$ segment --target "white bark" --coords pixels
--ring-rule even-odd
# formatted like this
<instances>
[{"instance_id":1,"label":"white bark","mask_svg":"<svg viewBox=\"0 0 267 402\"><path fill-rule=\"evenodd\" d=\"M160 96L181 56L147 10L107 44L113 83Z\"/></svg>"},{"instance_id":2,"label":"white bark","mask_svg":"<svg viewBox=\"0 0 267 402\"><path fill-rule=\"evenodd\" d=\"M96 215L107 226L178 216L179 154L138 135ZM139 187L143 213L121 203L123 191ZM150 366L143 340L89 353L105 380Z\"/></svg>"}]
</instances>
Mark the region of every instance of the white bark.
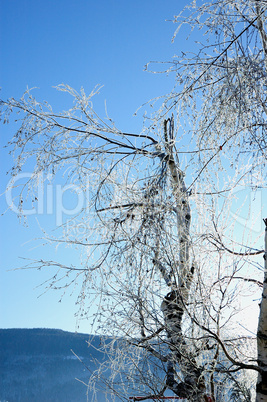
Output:
<instances>
[{"instance_id":1,"label":"white bark","mask_svg":"<svg viewBox=\"0 0 267 402\"><path fill-rule=\"evenodd\" d=\"M258 364L262 371L258 376L257 389L257 395L256 402L266 402L267 398L267 219L264 219L265 225L265 243L264 266L264 276L262 298L260 308L257 337L258 355Z\"/></svg>"},{"instance_id":2,"label":"white bark","mask_svg":"<svg viewBox=\"0 0 267 402\"><path fill-rule=\"evenodd\" d=\"M189 296L193 275L193 270L190 265L190 239L189 235L191 216L188 193L184 181L184 174L180 168L178 158L175 162L173 151L174 123L173 118L164 121L165 146L168 160L168 165L171 176L174 197L176 204L177 227L179 246L179 258L173 270L175 272L178 266L178 278L174 278L171 289L162 302L161 309L164 315L167 335L171 352L167 367L167 378L166 383L178 396L189 399L192 401L199 401L204 400L205 388L205 383L203 377L203 370L199 368L193 355L189 352L189 348L184 338L182 330L182 322ZM183 376L183 381L177 381L175 367L177 363Z\"/></svg>"}]
</instances>

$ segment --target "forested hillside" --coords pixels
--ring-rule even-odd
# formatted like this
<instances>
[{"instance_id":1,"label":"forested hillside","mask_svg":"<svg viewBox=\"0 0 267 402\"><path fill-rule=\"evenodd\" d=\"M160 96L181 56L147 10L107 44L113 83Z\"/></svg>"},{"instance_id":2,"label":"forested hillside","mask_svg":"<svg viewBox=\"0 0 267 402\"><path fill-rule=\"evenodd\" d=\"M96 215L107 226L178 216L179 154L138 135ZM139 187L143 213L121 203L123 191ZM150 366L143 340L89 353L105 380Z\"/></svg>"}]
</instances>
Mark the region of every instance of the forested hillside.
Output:
<instances>
[{"instance_id":1,"label":"forested hillside","mask_svg":"<svg viewBox=\"0 0 267 402\"><path fill-rule=\"evenodd\" d=\"M50 402L87 401L87 387L88 379L91 374L87 369L94 371L96 364L96 360L100 361L103 359L103 355L94 349L94 345L99 347L99 337L94 337L93 346L88 347L89 335L61 331L52 329L0 329L0 336L1 359L0 368L1 373L0 388L0 402L19 402ZM72 352L73 350L89 369L86 368ZM93 395L89 392L88 399L89 401L93 400ZM98 401L104 400L100 392L98 395Z\"/></svg>"}]
</instances>

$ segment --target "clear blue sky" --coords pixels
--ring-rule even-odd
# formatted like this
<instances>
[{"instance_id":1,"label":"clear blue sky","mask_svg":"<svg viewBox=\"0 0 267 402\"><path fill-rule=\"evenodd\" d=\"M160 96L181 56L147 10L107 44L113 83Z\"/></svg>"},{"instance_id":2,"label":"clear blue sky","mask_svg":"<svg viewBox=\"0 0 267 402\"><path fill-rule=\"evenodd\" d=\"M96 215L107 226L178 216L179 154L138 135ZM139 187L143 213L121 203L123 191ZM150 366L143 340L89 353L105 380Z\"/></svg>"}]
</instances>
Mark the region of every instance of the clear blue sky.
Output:
<instances>
[{"instance_id":1,"label":"clear blue sky","mask_svg":"<svg viewBox=\"0 0 267 402\"><path fill-rule=\"evenodd\" d=\"M39 88L35 95L41 100L47 99L59 111L64 105L64 97L58 95L52 87L63 82L79 90L82 85L89 93L98 83L104 86L96 100L96 107L104 113L104 101L107 101L109 115L116 121L119 128L126 131L138 132L142 126L142 115L132 116L139 106L149 99L166 93L172 88L173 78L144 72L144 65L151 60L163 61L171 60L172 56L183 49L179 38L172 44L171 39L176 27L172 22L167 22L189 2L185 0L72 0L4 0L0 2L1 56L0 85L2 89L1 98L20 97L27 86ZM46 219L52 227L56 218L50 215L31 216L27 226L23 226L14 212L9 211L1 217L1 266L0 299L0 328L19 327L52 327L72 331L76 331L75 306L75 293L72 297L68 295L59 303L61 292L49 292L38 298L43 289L35 287L49 277L46 272L27 271L8 271L23 264L21 258L54 258L54 253L40 242L30 241L42 234L39 228L36 218L43 223ZM5 190L8 180L6 173L12 164L12 160L6 149L1 149L1 194ZM5 144L12 136L12 126L1 126L1 145ZM79 332L88 332L89 324L80 322ZM5 197L1 196L0 200L2 213L7 208ZM70 260L74 258L68 250Z\"/></svg>"},{"instance_id":2,"label":"clear blue sky","mask_svg":"<svg viewBox=\"0 0 267 402\"><path fill-rule=\"evenodd\" d=\"M51 87L63 83L68 84L78 90L83 86L88 93L98 84L103 85L100 95L95 98L95 105L100 114L104 115L104 104L106 100L109 114L121 130L138 133L142 127L142 112L135 117L134 113L139 106L150 99L167 93L172 89L174 77L167 77L162 74L150 74L144 71L144 65L150 61L169 61L174 55L187 48L188 44L185 40L186 30L181 31L174 43L170 42L177 26L170 21L190 0L63 0L1 0L0 5L0 53L0 82L2 98L20 97L27 87L39 87L35 94L39 100L48 100L58 112L66 106L65 95L60 95ZM56 219L53 213L29 216L28 225L20 224L15 212L9 211L0 217L1 231L0 310L0 328L23 327L41 327L58 328L71 331L76 331L75 304L77 292L71 296L67 294L59 304L62 292L49 292L38 298L44 289L36 287L50 277L48 272L27 270L10 271L14 268L22 266L25 262L19 257L34 259L60 259L63 255L66 261L75 264L76 254L70 249L66 250L59 248L57 252L46 246L39 240L33 241L42 235L39 225L53 228L56 224ZM9 179L6 173L12 165L12 160L6 149L1 148L1 171L0 194L4 192ZM12 136L14 126L0 126L2 147ZM263 204L263 197L260 192L255 199L256 211L260 211ZM0 198L1 214L8 208L3 194ZM80 322L79 331L88 332L90 328L87 322ZM246 219L246 215L237 217L242 225L242 219Z\"/></svg>"}]
</instances>

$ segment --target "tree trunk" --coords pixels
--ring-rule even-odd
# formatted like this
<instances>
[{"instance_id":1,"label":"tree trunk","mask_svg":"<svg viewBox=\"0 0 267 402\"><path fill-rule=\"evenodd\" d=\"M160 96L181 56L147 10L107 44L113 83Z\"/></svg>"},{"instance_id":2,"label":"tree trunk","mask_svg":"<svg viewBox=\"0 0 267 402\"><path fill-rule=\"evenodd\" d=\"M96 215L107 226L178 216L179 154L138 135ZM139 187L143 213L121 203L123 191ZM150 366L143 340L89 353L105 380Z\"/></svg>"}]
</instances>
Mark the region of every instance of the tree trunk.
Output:
<instances>
[{"instance_id":1,"label":"tree trunk","mask_svg":"<svg viewBox=\"0 0 267 402\"><path fill-rule=\"evenodd\" d=\"M265 243L264 266L264 276L263 287L262 298L260 306L260 310L257 335L258 359L258 364L262 371L258 376L258 379L256 391L257 393L256 402L267 402L267 218L264 219L265 227Z\"/></svg>"},{"instance_id":2,"label":"tree trunk","mask_svg":"<svg viewBox=\"0 0 267 402\"><path fill-rule=\"evenodd\" d=\"M190 226L191 216L188 193L184 181L184 175L180 168L178 159L175 161L173 153L174 123L173 118L164 121L165 146L168 160L168 164L173 186L173 193L176 205L177 225L178 236L180 247L179 258L175 267L173 267L173 281L171 284L171 290L165 297L161 306L164 315L166 331L169 342L170 354L167 366L167 373L166 384L176 395L189 400L199 402L205 400L205 383L201 368L197 365L195 357L186 342L183 335L182 328L182 319L187 305L194 272L194 268L190 261ZM183 377L178 380L178 376L176 370L176 365ZM175 274L178 266L178 279Z\"/></svg>"}]
</instances>

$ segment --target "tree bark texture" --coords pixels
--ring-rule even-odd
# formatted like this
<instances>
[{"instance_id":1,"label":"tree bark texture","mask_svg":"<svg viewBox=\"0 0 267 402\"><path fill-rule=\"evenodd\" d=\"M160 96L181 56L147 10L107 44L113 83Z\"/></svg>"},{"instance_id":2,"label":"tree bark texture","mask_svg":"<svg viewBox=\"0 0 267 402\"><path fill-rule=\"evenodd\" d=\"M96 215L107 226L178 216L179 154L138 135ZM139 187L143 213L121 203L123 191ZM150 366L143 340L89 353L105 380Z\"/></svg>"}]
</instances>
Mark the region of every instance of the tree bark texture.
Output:
<instances>
[{"instance_id":1,"label":"tree bark texture","mask_svg":"<svg viewBox=\"0 0 267 402\"><path fill-rule=\"evenodd\" d=\"M178 158L174 159L173 148L174 127L173 118L164 121L165 147L168 160L168 165L171 177L176 208L178 237L179 245L179 256L177 259L177 267L173 267L173 280L171 284L171 290L165 297L162 303L161 308L164 315L165 325L170 351L169 359L167 365L167 370L166 385L178 396L182 398L187 398L191 401L196 401L200 402L205 400L205 384L202 371L198 365L194 356L184 338L182 330L182 321L188 300L194 272L193 264L190 264L190 242L189 233L191 216L188 193L184 182L183 173L180 168ZM176 367L179 367L179 374L182 378L178 378ZM178 275L174 276L177 271Z\"/></svg>"},{"instance_id":2,"label":"tree bark texture","mask_svg":"<svg viewBox=\"0 0 267 402\"><path fill-rule=\"evenodd\" d=\"M258 364L262 371L258 376L258 380L256 390L257 393L256 402L267 402L267 218L264 219L265 227L265 243L264 266L264 276L263 287L262 298L260 306L260 310L257 335L258 359Z\"/></svg>"}]
</instances>

